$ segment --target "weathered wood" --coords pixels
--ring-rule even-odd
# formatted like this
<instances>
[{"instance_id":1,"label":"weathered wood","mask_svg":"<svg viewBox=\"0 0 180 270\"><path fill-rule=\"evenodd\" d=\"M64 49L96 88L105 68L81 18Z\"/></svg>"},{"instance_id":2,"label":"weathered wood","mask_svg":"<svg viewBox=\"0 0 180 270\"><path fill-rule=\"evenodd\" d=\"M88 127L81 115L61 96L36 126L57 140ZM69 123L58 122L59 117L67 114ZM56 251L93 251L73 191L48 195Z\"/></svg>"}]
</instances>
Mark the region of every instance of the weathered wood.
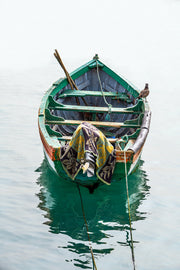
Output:
<instances>
[{"instance_id":1,"label":"weathered wood","mask_svg":"<svg viewBox=\"0 0 180 270\"><path fill-rule=\"evenodd\" d=\"M48 121L63 121L66 120L62 117L56 116L50 113L49 109L45 109L44 111L45 119Z\"/></svg>"},{"instance_id":2,"label":"weathered wood","mask_svg":"<svg viewBox=\"0 0 180 270\"><path fill-rule=\"evenodd\" d=\"M74 111L85 112L108 113L109 111L109 107L104 107L86 106L67 105L66 105L55 101L52 96L49 96L49 108L55 110ZM141 100L139 100L137 104L134 106L126 108L122 108L112 107L110 112L112 113L131 114L137 114L142 113L143 101Z\"/></svg>"},{"instance_id":3,"label":"weathered wood","mask_svg":"<svg viewBox=\"0 0 180 270\"><path fill-rule=\"evenodd\" d=\"M56 138L60 141L70 141L72 138L72 136L64 136ZM118 139L119 138L107 138L110 143L115 143Z\"/></svg>"},{"instance_id":4,"label":"weathered wood","mask_svg":"<svg viewBox=\"0 0 180 270\"><path fill-rule=\"evenodd\" d=\"M54 136L58 137L57 136L59 137L63 135L62 134L50 128L50 126L46 124L45 126L47 131L49 135Z\"/></svg>"},{"instance_id":5,"label":"weathered wood","mask_svg":"<svg viewBox=\"0 0 180 270\"><path fill-rule=\"evenodd\" d=\"M125 128L139 128L140 126L141 125L131 124L125 124L122 122L106 122L92 121L76 120L62 120L64 121L58 120L54 120L56 121L51 120L47 120L46 123L47 124L68 125L79 125L83 123L83 122L87 122L95 126L100 127L108 127Z\"/></svg>"},{"instance_id":6,"label":"weathered wood","mask_svg":"<svg viewBox=\"0 0 180 270\"><path fill-rule=\"evenodd\" d=\"M72 81L72 79L66 69L62 61L62 59L61 59L59 54L57 50L56 49L54 55L64 71L68 81L70 85L72 90L74 89L74 85Z\"/></svg>"},{"instance_id":7,"label":"weathered wood","mask_svg":"<svg viewBox=\"0 0 180 270\"><path fill-rule=\"evenodd\" d=\"M72 138L72 136L63 136L61 137L57 137L58 140L63 141L70 141Z\"/></svg>"},{"instance_id":8,"label":"weathered wood","mask_svg":"<svg viewBox=\"0 0 180 270\"><path fill-rule=\"evenodd\" d=\"M70 85L72 90L76 89L77 91L78 89L78 88L75 83L74 81L69 74L64 65L61 58L60 57L60 56L57 50L55 50L54 56L55 56L58 62L59 62L65 73L68 81ZM75 98L78 105L80 105L80 103L78 98L75 94ZM82 96L82 99L86 106L88 105L84 98Z\"/></svg>"},{"instance_id":9,"label":"weathered wood","mask_svg":"<svg viewBox=\"0 0 180 270\"><path fill-rule=\"evenodd\" d=\"M131 101L128 96L124 93L107 92L105 92L104 90L103 95L101 91L82 90L72 91L74 90L68 89L63 92L63 93L59 95L59 98L72 97L76 96L80 97L93 96L99 97L100 96L113 97L119 99L121 99Z\"/></svg>"},{"instance_id":10,"label":"weathered wood","mask_svg":"<svg viewBox=\"0 0 180 270\"><path fill-rule=\"evenodd\" d=\"M144 113L144 116L142 125L141 130L133 146L128 149L132 150L135 154L136 153L141 149L144 144L146 139L149 132L150 123L151 117L151 112L148 111Z\"/></svg>"},{"instance_id":11,"label":"weathered wood","mask_svg":"<svg viewBox=\"0 0 180 270\"><path fill-rule=\"evenodd\" d=\"M49 106L51 110L52 109L57 110L70 111L87 112L106 113L110 112L108 107L96 107L84 106L66 105L62 105L64 106L58 105L60 106L55 106L53 107ZM137 111L129 110L121 108L111 108L111 113L128 114L137 114L141 113L141 111Z\"/></svg>"},{"instance_id":12,"label":"weathered wood","mask_svg":"<svg viewBox=\"0 0 180 270\"><path fill-rule=\"evenodd\" d=\"M66 75L68 81L70 85L72 90L75 88L76 90L78 89L75 83L72 79L68 72L67 71L57 50L56 49L54 55L64 71ZM80 103L78 97L75 96L77 104L79 105Z\"/></svg>"}]
</instances>

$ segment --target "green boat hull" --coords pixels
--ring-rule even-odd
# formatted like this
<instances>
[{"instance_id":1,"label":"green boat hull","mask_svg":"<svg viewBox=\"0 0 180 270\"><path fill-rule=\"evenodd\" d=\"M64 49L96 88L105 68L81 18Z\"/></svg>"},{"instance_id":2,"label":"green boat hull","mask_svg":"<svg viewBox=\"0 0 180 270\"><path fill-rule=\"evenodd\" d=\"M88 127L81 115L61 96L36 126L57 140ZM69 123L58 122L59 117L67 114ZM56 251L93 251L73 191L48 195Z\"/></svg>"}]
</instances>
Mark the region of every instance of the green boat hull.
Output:
<instances>
[{"instance_id":1,"label":"green boat hull","mask_svg":"<svg viewBox=\"0 0 180 270\"><path fill-rule=\"evenodd\" d=\"M113 146L116 153L116 160L111 181L117 181L134 172L138 167L143 147L149 131L151 114L147 101L142 98L138 100L139 90L121 76L119 76L97 59L93 59L70 74L72 79L77 83L78 87L77 91L70 89L67 78L60 79L54 83L51 87L45 94L43 98L39 109L38 118L39 131L43 146L45 155L51 168L60 177L90 188L103 182L99 177L96 171L92 177L88 177L81 169L74 179L67 172L62 163L61 156L62 148L71 142L74 133L78 125L84 121L80 115L91 115L91 119L86 122L96 126L103 131L106 138ZM99 68L102 82L104 89L104 93L100 89L96 76L97 68ZM103 103L105 99L111 100L111 108L107 102L108 106ZM104 116L105 121L97 119L100 114L100 119ZM107 120L108 116L115 120L111 121ZM99 105L88 105L92 103ZM86 105L82 103L87 101Z\"/></svg>"}]
</instances>

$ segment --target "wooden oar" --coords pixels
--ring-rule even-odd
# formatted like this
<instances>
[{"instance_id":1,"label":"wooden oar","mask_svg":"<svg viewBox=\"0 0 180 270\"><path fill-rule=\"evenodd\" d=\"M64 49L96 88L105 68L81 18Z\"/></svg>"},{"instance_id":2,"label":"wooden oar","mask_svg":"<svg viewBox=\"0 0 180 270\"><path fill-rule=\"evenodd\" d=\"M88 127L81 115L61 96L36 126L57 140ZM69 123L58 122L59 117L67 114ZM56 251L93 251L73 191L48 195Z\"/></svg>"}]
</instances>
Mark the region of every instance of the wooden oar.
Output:
<instances>
[{"instance_id":1,"label":"wooden oar","mask_svg":"<svg viewBox=\"0 0 180 270\"><path fill-rule=\"evenodd\" d=\"M73 87L72 79L66 69L63 63L57 50L56 49L54 55L64 71L68 81L72 90L74 90L74 85ZM78 97L75 97L77 104L80 105L80 103Z\"/></svg>"},{"instance_id":2,"label":"wooden oar","mask_svg":"<svg viewBox=\"0 0 180 270\"><path fill-rule=\"evenodd\" d=\"M63 63L61 58L60 57L60 56L57 50L56 49L54 55L64 71L70 85L72 90L75 88L76 89L78 89L74 82L70 76Z\"/></svg>"},{"instance_id":3,"label":"wooden oar","mask_svg":"<svg viewBox=\"0 0 180 270\"><path fill-rule=\"evenodd\" d=\"M70 85L72 90L74 90L74 87L77 91L78 89L78 88L73 80L66 69L59 54L57 50L56 49L54 55L64 71L68 81ZM76 99L77 104L80 105L80 103L78 97L75 97ZM86 106L88 105L84 98L82 97L83 100Z\"/></svg>"}]
</instances>

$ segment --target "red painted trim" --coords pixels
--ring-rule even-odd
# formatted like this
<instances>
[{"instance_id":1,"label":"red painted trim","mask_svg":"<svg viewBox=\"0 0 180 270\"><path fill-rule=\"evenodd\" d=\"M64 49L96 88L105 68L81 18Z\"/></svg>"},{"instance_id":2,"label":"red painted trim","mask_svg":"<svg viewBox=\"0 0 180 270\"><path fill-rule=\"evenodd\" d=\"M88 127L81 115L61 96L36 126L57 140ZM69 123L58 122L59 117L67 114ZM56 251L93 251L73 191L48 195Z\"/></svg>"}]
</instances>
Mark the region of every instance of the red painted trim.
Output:
<instances>
[{"instance_id":1,"label":"red painted trim","mask_svg":"<svg viewBox=\"0 0 180 270\"><path fill-rule=\"evenodd\" d=\"M38 124L40 137L43 145L49 157L52 161L59 160L59 157L56 157L55 153L56 151L56 149L51 146L50 147L46 140L39 126L39 122Z\"/></svg>"},{"instance_id":2,"label":"red painted trim","mask_svg":"<svg viewBox=\"0 0 180 270\"><path fill-rule=\"evenodd\" d=\"M124 162L124 151L118 150L116 150L116 161L120 162ZM131 162L131 158L133 154L132 152L128 152L127 150L126 155L126 162Z\"/></svg>"}]
</instances>

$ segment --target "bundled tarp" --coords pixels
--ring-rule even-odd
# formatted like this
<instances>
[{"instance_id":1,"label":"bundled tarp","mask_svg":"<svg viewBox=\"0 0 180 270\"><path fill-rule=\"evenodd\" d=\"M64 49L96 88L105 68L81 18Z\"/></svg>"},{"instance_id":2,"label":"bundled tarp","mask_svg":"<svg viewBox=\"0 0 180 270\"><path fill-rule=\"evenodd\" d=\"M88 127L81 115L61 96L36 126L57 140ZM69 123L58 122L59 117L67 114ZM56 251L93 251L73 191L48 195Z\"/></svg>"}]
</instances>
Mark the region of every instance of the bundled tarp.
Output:
<instances>
[{"instance_id":1,"label":"bundled tarp","mask_svg":"<svg viewBox=\"0 0 180 270\"><path fill-rule=\"evenodd\" d=\"M92 125L84 121L76 130L73 135L72 140L65 146L61 148L61 154L60 159L62 163L64 169L70 177L74 180L86 162L89 161L93 167L93 159L95 162L95 172L100 180L107 184L111 184L111 179L114 169L116 160L115 155L115 151L113 146L107 139L102 132ZM91 162L89 157L89 156L91 156Z\"/></svg>"}]
</instances>

